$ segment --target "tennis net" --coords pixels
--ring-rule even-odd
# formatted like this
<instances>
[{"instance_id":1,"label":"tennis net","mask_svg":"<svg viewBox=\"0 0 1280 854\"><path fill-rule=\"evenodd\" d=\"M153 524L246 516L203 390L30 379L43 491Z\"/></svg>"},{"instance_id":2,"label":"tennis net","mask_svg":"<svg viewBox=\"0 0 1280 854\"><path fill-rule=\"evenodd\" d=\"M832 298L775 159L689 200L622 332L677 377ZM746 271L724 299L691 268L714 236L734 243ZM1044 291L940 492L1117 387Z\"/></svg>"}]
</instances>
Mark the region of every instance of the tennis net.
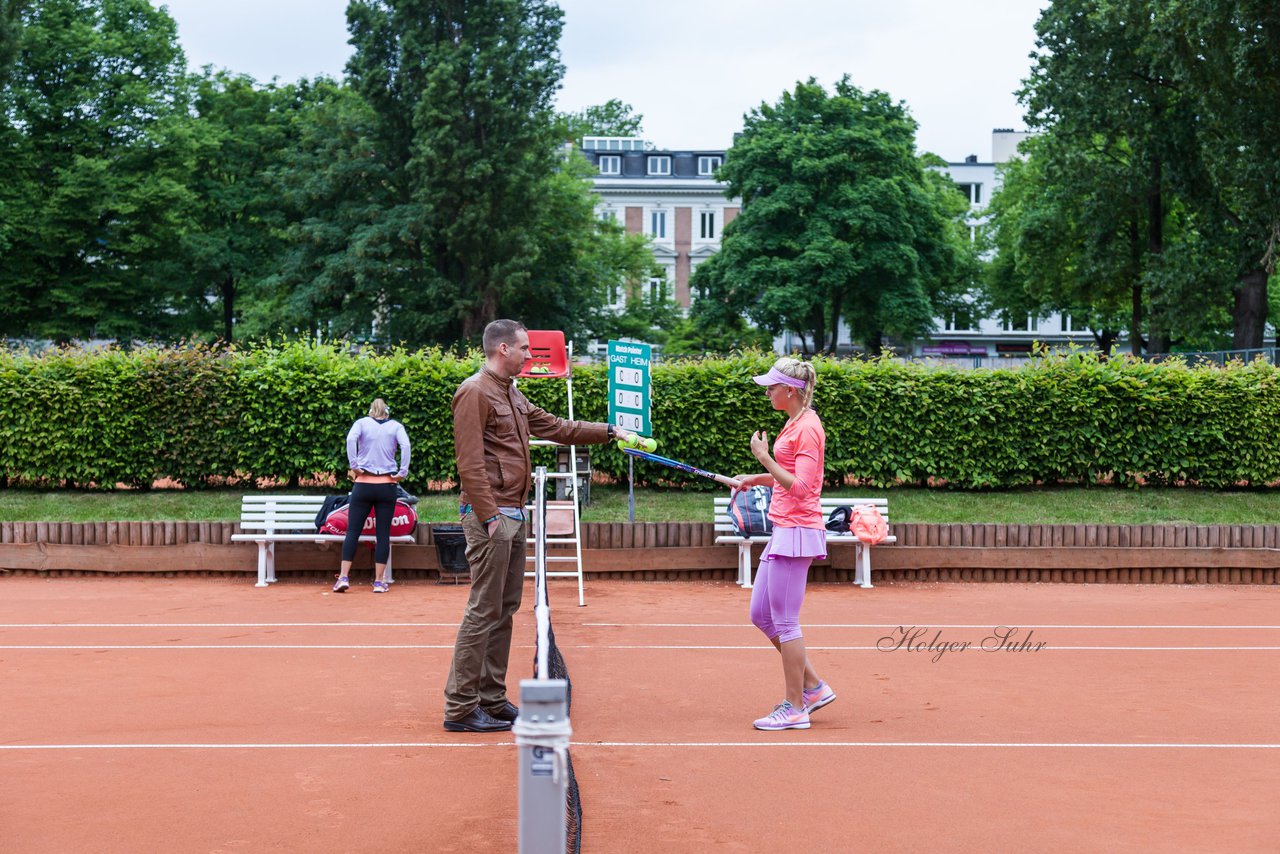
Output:
<instances>
[{"instance_id":1,"label":"tennis net","mask_svg":"<svg viewBox=\"0 0 1280 854\"><path fill-rule=\"evenodd\" d=\"M572 687L564 657L556 643L550 617L546 569L545 515L546 467L538 467L534 477L535 581L535 614L537 627L533 678L521 682L521 714L514 728L517 742L522 749L520 787L520 846L522 854L555 850L559 844L546 842L550 838L559 838L562 829L567 854L581 854L582 808L579 789L569 752L570 720ZM546 826L544 819L554 818L553 802L547 802L548 797L563 801L563 829L553 824Z\"/></svg>"},{"instance_id":2,"label":"tennis net","mask_svg":"<svg viewBox=\"0 0 1280 854\"><path fill-rule=\"evenodd\" d=\"M570 753L566 745L564 763L567 780L565 806L566 853L571 854L580 854L581 848L582 808L579 788L574 771ZM547 650L547 666L546 675L538 678L564 680L566 684L566 714L571 717L572 686L565 661L555 641L554 631L548 623L545 639L539 632L538 648L542 650L544 642ZM535 651L535 662L538 655Z\"/></svg>"}]
</instances>

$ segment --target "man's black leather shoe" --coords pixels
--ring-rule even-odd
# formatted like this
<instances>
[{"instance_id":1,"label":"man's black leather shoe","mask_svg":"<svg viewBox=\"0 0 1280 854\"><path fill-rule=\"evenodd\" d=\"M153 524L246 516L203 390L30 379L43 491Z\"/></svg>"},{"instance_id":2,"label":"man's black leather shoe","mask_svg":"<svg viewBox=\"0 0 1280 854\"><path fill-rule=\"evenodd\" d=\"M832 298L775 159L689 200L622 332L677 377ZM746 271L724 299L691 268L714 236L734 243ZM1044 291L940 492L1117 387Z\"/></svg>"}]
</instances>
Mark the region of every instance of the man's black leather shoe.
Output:
<instances>
[{"instance_id":1,"label":"man's black leather shoe","mask_svg":"<svg viewBox=\"0 0 1280 854\"><path fill-rule=\"evenodd\" d=\"M453 732L474 732L481 733L511 730L512 722L495 718L478 707L463 718L455 721L444 720L444 729Z\"/></svg>"},{"instance_id":2,"label":"man's black leather shoe","mask_svg":"<svg viewBox=\"0 0 1280 854\"><path fill-rule=\"evenodd\" d=\"M488 715L496 719L502 721L514 722L519 715L519 711L518 707L508 701L501 708L487 710Z\"/></svg>"}]
</instances>

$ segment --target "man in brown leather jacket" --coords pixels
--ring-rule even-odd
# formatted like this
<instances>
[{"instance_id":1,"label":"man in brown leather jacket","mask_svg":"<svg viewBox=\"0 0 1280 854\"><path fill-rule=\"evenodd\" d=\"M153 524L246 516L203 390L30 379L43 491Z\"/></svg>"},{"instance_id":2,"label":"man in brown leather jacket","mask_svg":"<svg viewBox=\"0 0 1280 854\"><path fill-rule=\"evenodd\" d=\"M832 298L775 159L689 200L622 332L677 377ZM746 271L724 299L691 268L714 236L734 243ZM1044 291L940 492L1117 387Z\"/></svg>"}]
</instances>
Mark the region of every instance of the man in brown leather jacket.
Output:
<instances>
[{"instance_id":1,"label":"man in brown leather jacket","mask_svg":"<svg viewBox=\"0 0 1280 854\"><path fill-rule=\"evenodd\" d=\"M511 644L512 620L521 603L524 581L527 528L524 510L531 482L530 435L567 444L602 444L614 438L629 439L634 434L607 424L563 420L531 404L512 382L530 358L528 333L523 325L513 320L496 320L486 327L483 335L484 367L458 387L452 402L462 518L472 581L469 600L458 632L445 694L444 729L457 732L490 732L510 729L519 709L507 699L505 680Z\"/></svg>"}]
</instances>

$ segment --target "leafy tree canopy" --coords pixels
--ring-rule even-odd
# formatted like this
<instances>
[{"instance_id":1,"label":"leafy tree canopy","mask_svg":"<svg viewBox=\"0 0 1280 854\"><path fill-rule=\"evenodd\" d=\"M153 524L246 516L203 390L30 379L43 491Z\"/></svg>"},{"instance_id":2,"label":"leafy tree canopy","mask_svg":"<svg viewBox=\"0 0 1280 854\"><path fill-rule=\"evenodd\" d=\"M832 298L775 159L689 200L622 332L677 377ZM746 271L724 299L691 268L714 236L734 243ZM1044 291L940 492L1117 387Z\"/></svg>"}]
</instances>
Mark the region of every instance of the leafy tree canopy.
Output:
<instances>
[{"instance_id":1,"label":"leafy tree canopy","mask_svg":"<svg viewBox=\"0 0 1280 854\"><path fill-rule=\"evenodd\" d=\"M4 18L12 24L14 7L23 33L9 82L0 92L2 111L9 121L0 162L7 178L0 187L0 209L4 214L0 276L0 334L56 339L107 337L126 340L184 335L190 308L170 286L171 266L190 199L186 181L193 153L186 111L185 62L171 17L145 0L44 0L37 4L8 6Z\"/></svg>"},{"instance_id":2,"label":"leafy tree canopy","mask_svg":"<svg viewBox=\"0 0 1280 854\"><path fill-rule=\"evenodd\" d=\"M643 135L642 124L643 116L634 112L632 106L617 99L611 99L604 104L588 106L582 110L560 114L556 117L555 128L556 138L574 145L581 145L583 136L628 137L638 137Z\"/></svg>"},{"instance_id":3,"label":"leafy tree canopy","mask_svg":"<svg viewBox=\"0 0 1280 854\"><path fill-rule=\"evenodd\" d=\"M698 267L693 284L707 295L695 304L695 314L724 321L743 313L772 334L789 330L807 335L816 350L834 349L839 322L847 323L856 339L878 352L883 335L911 338L928 332L943 289L963 289L968 248L962 201L948 180L928 174L926 162L915 156L915 123L904 106L880 91L863 92L844 77L830 94L811 78L783 95L776 105L764 104L752 111L719 173L730 195L742 198L741 214L724 230L722 251Z\"/></svg>"}]
</instances>

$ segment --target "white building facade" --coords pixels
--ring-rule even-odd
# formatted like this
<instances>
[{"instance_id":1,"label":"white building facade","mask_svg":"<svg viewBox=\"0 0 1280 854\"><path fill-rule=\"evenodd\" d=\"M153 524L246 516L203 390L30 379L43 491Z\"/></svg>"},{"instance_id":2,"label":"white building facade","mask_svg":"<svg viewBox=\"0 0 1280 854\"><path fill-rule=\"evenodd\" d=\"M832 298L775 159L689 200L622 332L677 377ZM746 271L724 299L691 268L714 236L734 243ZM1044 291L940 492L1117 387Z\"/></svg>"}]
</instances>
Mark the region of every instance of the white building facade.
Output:
<instances>
[{"instance_id":1,"label":"white building facade","mask_svg":"<svg viewBox=\"0 0 1280 854\"><path fill-rule=\"evenodd\" d=\"M594 180L598 214L623 226L627 232L650 236L655 258L664 275L649 281L652 289L662 288L684 310L691 304L690 279L699 263L719 251L723 229L740 212L740 201L725 199L725 186L713 176L724 160L725 150L657 150L638 138L585 137L581 152L596 169ZM625 294L617 293L613 304L621 310L625 302Z\"/></svg>"},{"instance_id":2,"label":"white building facade","mask_svg":"<svg viewBox=\"0 0 1280 854\"><path fill-rule=\"evenodd\" d=\"M725 185L713 177L725 157L725 150L690 150L658 149L639 138L585 137L581 152L596 169L593 179L598 215L623 225L628 233L643 233L651 238L655 259L663 274L650 280L649 287L669 295L685 310L697 295L691 293L689 281L697 265L720 249L722 231L740 211L741 200L725 198ZM930 339L906 343L898 349L901 355L941 358L986 358L1027 356L1036 342L1052 347L1093 344L1093 337L1086 329L1074 329L1070 315L1011 317L978 317L972 312L959 311L936 320ZM991 160L982 162L973 154L961 162L948 163L945 171L969 197L971 234L974 238L993 193L1000 187L996 165L1017 155L1017 146L1028 134L1007 129L993 130ZM774 343L780 353L803 349L799 336L784 333ZM847 325L841 321L836 350L847 353L855 350ZM614 292L612 306L621 310L625 303L625 293Z\"/></svg>"}]
</instances>

